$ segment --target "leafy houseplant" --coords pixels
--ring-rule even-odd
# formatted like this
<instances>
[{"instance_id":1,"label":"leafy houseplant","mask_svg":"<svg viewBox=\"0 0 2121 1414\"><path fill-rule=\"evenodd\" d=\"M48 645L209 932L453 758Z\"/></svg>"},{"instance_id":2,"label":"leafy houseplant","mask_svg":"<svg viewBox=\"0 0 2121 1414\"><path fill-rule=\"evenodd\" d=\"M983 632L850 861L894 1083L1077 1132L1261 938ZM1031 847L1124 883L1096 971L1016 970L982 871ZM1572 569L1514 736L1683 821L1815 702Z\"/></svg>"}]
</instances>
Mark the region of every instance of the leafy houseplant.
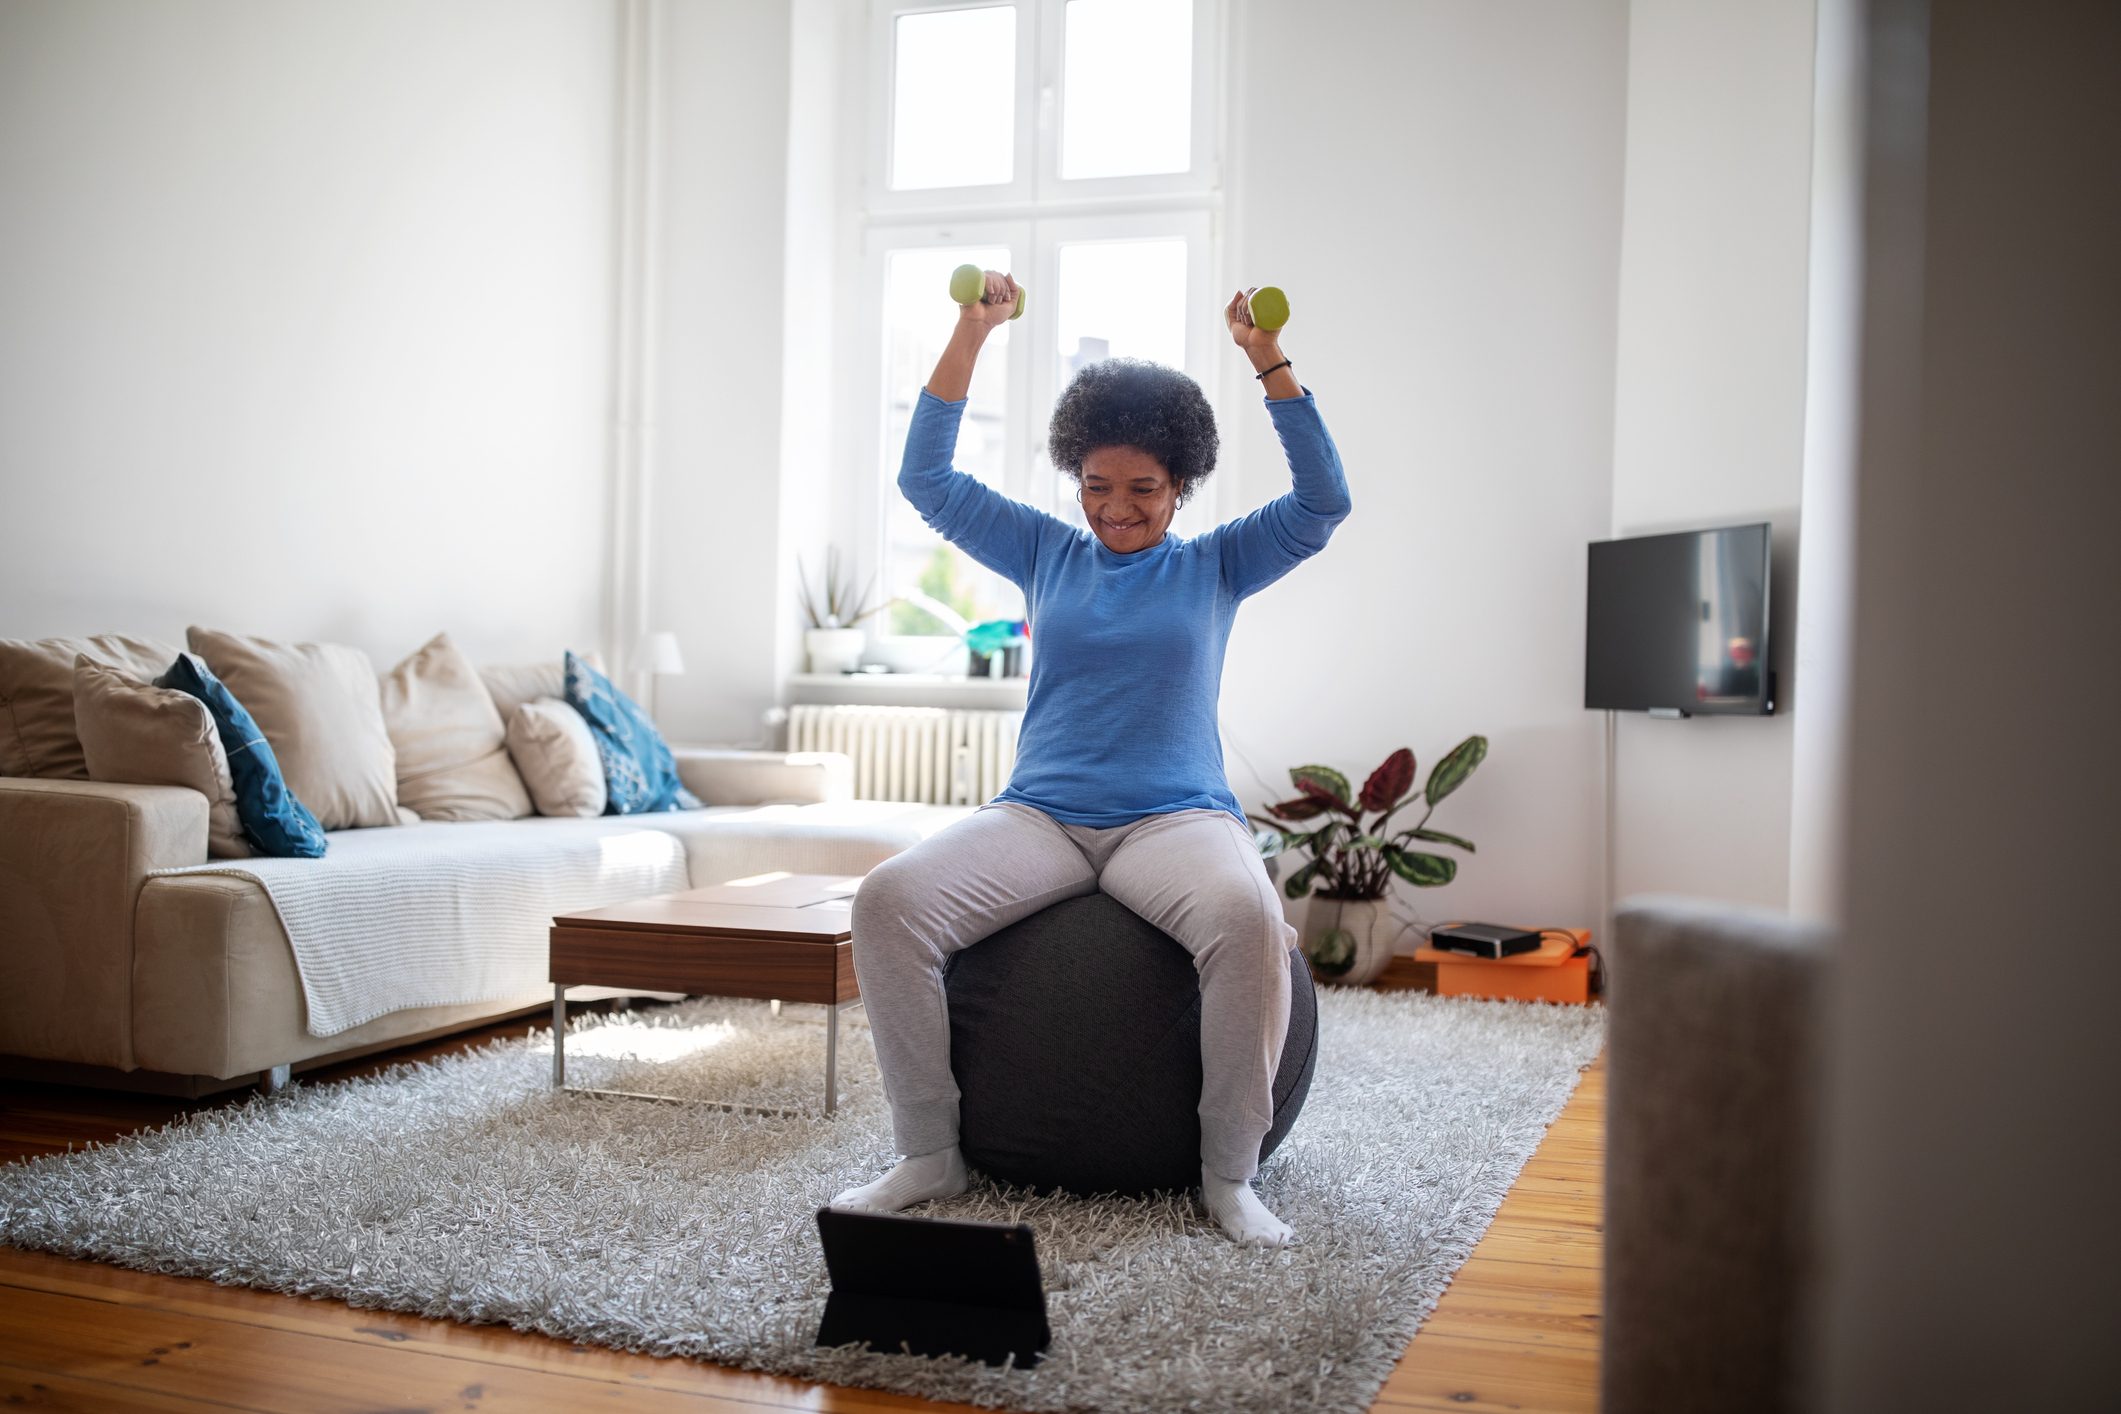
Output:
<instances>
[{"instance_id":1,"label":"leafy houseplant","mask_svg":"<svg viewBox=\"0 0 2121 1414\"><path fill-rule=\"evenodd\" d=\"M798 585L802 604L810 625L805 634L805 645L814 672L839 672L859 665L867 635L857 626L861 620L897 601L887 600L865 607L876 576L872 573L859 598L850 601L851 575L843 582L840 572L837 547L828 546L822 611L812 596L807 574L798 555Z\"/></svg>"},{"instance_id":2,"label":"leafy houseplant","mask_svg":"<svg viewBox=\"0 0 2121 1414\"><path fill-rule=\"evenodd\" d=\"M1300 795L1264 808L1272 819L1246 816L1264 827L1255 834L1263 858L1304 849L1312 856L1282 886L1291 900L1311 894L1333 905L1308 916L1303 948L1323 975L1352 983L1371 981L1390 959L1390 941L1379 938L1382 906L1394 877L1424 888L1451 883L1458 864L1454 858L1414 848L1415 842L1442 844L1473 853L1472 841L1427 826L1437 805L1458 788L1486 757L1487 738L1477 735L1466 738L1432 768L1422 789L1414 791L1416 760L1410 748L1399 748L1371 773L1358 793L1344 774L1323 764L1299 766L1289 773ZM1426 807L1415 825L1388 834L1391 818L1412 800ZM1323 817L1323 823L1305 831L1286 827Z\"/></svg>"}]
</instances>

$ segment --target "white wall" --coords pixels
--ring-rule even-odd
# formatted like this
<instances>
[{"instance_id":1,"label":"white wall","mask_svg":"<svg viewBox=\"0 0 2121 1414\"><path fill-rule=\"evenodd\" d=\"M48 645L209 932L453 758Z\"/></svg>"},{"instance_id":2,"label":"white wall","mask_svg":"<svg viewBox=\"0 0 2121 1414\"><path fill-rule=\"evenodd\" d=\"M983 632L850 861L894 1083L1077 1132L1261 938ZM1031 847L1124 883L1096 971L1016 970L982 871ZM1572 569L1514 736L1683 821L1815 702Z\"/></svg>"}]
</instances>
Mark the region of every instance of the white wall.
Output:
<instances>
[{"instance_id":1,"label":"white wall","mask_svg":"<svg viewBox=\"0 0 2121 1414\"><path fill-rule=\"evenodd\" d=\"M850 100L863 12L841 0L792 0L785 213L786 256L782 351L780 522L773 604L775 654L770 682L754 683L747 710L780 700L789 675L809 669L802 638L809 622L799 607L797 557L810 574L813 588L821 582L824 545L854 545L851 529L834 521L843 509L834 493L836 467L854 441L855 419L832 416L842 384L838 360L854 356L850 341L839 336L858 295L851 283L860 266L858 238L842 207L842 193L853 186L844 125L858 117L859 103ZM754 715L755 731L738 739L773 739Z\"/></svg>"},{"instance_id":2,"label":"white wall","mask_svg":"<svg viewBox=\"0 0 2121 1414\"><path fill-rule=\"evenodd\" d=\"M760 712L778 699L787 594L781 591L783 363L791 65L791 8L780 0L724 0L663 6L659 83L656 344L648 627L677 632L687 672L659 685L660 723L672 742L749 741L760 731Z\"/></svg>"},{"instance_id":3,"label":"white wall","mask_svg":"<svg viewBox=\"0 0 2121 1414\"><path fill-rule=\"evenodd\" d=\"M201 0L175 7L108 0L14 0L0 8L0 587L0 635L23 637L121 630L180 638L186 624L357 644L385 668L445 627L478 659L542 656L594 643L603 570L613 87L612 8L579 0L395 0L300 6Z\"/></svg>"},{"instance_id":4,"label":"white wall","mask_svg":"<svg viewBox=\"0 0 2121 1414\"><path fill-rule=\"evenodd\" d=\"M1427 767L1466 734L1488 735L1490 759L1434 822L1479 844L1452 887L1398 894L1427 921L1472 916L1541 924L1592 923L1598 906L1601 734L1582 704L1584 546L1610 524L1615 315L1627 40L1624 4L1334 3L1278 1L1235 6L1225 287L1281 283L1295 310L1283 341L1343 453L1354 509L1326 551L1244 606L1231 638L1222 699L1230 783L1249 807L1289 794L1287 768L1321 760L1358 778L1403 744ZM1235 517L1286 489L1289 475L1252 382L1223 403L1222 514Z\"/></svg>"},{"instance_id":5,"label":"white wall","mask_svg":"<svg viewBox=\"0 0 2121 1414\"><path fill-rule=\"evenodd\" d=\"M1611 532L1619 536L1768 519L1776 542L1771 611L1778 628L1794 626L1796 546L1804 453L1813 42L1812 0L1632 0L1628 28L1627 146L1612 463ZM1782 690L1777 717L1664 719L1620 713L1617 746L1616 896L1664 890L1783 908L1789 895L1793 716L1804 710L1786 631L1770 647Z\"/></svg>"}]
</instances>

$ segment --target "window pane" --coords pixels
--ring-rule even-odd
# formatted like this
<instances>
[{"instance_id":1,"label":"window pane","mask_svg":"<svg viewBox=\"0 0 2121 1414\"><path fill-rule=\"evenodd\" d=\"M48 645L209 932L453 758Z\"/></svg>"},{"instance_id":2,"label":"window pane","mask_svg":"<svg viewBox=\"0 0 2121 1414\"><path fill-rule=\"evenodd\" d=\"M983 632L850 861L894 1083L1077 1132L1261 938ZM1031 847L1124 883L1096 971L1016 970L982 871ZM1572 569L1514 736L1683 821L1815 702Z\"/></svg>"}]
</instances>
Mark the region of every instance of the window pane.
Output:
<instances>
[{"instance_id":1,"label":"window pane","mask_svg":"<svg viewBox=\"0 0 2121 1414\"><path fill-rule=\"evenodd\" d=\"M1061 175L1071 179L1182 172L1190 168L1192 69L1192 0L1069 0L1066 10Z\"/></svg>"},{"instance_id":2,"label":"window pane","mask_svg":"<svg viewBox=\"0 0 2121 1414\"><path fill-rule=\"evenodd\" d=\"M886 550L882 581L886 598L916 588L941 601L968 621L1022 616L1022 594L1013 583L978 564L931 530L896 485L913 407L953 331L957 312L946 291L951 270L968 261L983 268L1010 270L1011 254L1003 247L891 251L886 268L884 317L886 430L883 444ZM1012 326L1005 324L988 337L976 366L953 460L956 467L999 489L1003 483L1006 445L1004 418ZM900 602L865 623L873 634L950 634L957 629L911 602Z\"/></svg>"},{"instance_id":3,"label":"window pane","mask_svg":"<svg viewBox=\"0 0 2121 1414\"><path fill-rule=\"evenodd\" d=\"M1056 398L1079 368L1109 357L1135 357L1183 369L1186 346L1187 245L1183 238L1063 243L1058 251ZM1053 513L1073 525L1085 525L1075 493L1079 482L1041 457L1034 475L1034 486L1051 477ZM1173 529L1189 534L1193 508L1179 510Z\"/></svg>"},{"instance_id":4,"label":"window pane","mask_svg":"<svg viewBox=\"0 0 2121 1414\"><path fill-rule=\"evenodd\" d=\"M1015 123L1016 11L1011 6L903 15L896 22L891 187L898 190L1007 183L1012 179Z\"/></svg>"},{"instance_id":5,"label":"window pane","mask_svg":"<svg viewBox=\"0 0 2121 1414\"><path fill-rule=\"evenodd\" d=\"M1187 271L1186 242L1180 239L1067 243L1059 246L1057 325L1060 385L1064 387L1077 368L1106 357L1137 357L1180 368L1185 364Z\"/></svg>"}]
</instances>

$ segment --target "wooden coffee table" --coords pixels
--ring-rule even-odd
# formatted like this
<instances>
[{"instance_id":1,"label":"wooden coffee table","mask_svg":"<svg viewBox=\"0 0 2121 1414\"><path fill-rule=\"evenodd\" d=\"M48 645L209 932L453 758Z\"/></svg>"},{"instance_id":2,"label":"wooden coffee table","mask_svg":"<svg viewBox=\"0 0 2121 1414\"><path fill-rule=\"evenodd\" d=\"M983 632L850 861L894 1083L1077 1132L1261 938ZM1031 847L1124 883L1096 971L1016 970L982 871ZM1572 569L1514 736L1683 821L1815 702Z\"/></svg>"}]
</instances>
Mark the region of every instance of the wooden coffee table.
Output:
<instances>
[{"instance_id":1,"label":"wooden coffee table","mask_svg":"<svg viewBox=\"0 0 2121 1414\"><path fill-rule=\"evenodd\" d=\"M553 983L553 1086L572 1092L709 1105L743 1112L794 1115L801 1110L567 1086L565 1078L566 991L573 984L772 1000L819 1003L827 1007L824 1111L837 1110L837 1029L841 1010L861 1004L851 953L851 900L863 876L772 873L555 917L550 932L550 977Z\"/></svg>"}]
</instances>

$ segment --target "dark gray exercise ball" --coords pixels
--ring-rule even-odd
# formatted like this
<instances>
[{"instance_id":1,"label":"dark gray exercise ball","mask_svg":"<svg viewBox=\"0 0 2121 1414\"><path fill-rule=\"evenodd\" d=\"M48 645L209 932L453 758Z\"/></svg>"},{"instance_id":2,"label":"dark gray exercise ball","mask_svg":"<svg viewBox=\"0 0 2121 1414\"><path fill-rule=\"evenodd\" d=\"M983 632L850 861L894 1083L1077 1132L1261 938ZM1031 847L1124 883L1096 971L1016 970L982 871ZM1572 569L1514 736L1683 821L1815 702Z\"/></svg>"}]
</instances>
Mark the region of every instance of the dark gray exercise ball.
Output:
<instances>
[{"instance_id":1,"label":"dark gray exercise ball","mask_svg":"<svg viewBox=\"0 0 2121 1414\"><path fill-rule=\"evenodd\" d=\"M1057 902L954 954L945 967L954 1072L960 1091L960 1147L968 1163L999 1180L1045 1192L1059 1187L1081 1195L1193 1188L1200 1182L1200 995L1192 958L1180 944L1105 893L1097 892ZM1312 977L1300 951L1290 950L1291 1015L1273 1089L1274 1121L1261 1146L1262 1163L1293 1125L1309 1089L1317 1056L1317 1003Z\"/></svg>"}]
</instances>

